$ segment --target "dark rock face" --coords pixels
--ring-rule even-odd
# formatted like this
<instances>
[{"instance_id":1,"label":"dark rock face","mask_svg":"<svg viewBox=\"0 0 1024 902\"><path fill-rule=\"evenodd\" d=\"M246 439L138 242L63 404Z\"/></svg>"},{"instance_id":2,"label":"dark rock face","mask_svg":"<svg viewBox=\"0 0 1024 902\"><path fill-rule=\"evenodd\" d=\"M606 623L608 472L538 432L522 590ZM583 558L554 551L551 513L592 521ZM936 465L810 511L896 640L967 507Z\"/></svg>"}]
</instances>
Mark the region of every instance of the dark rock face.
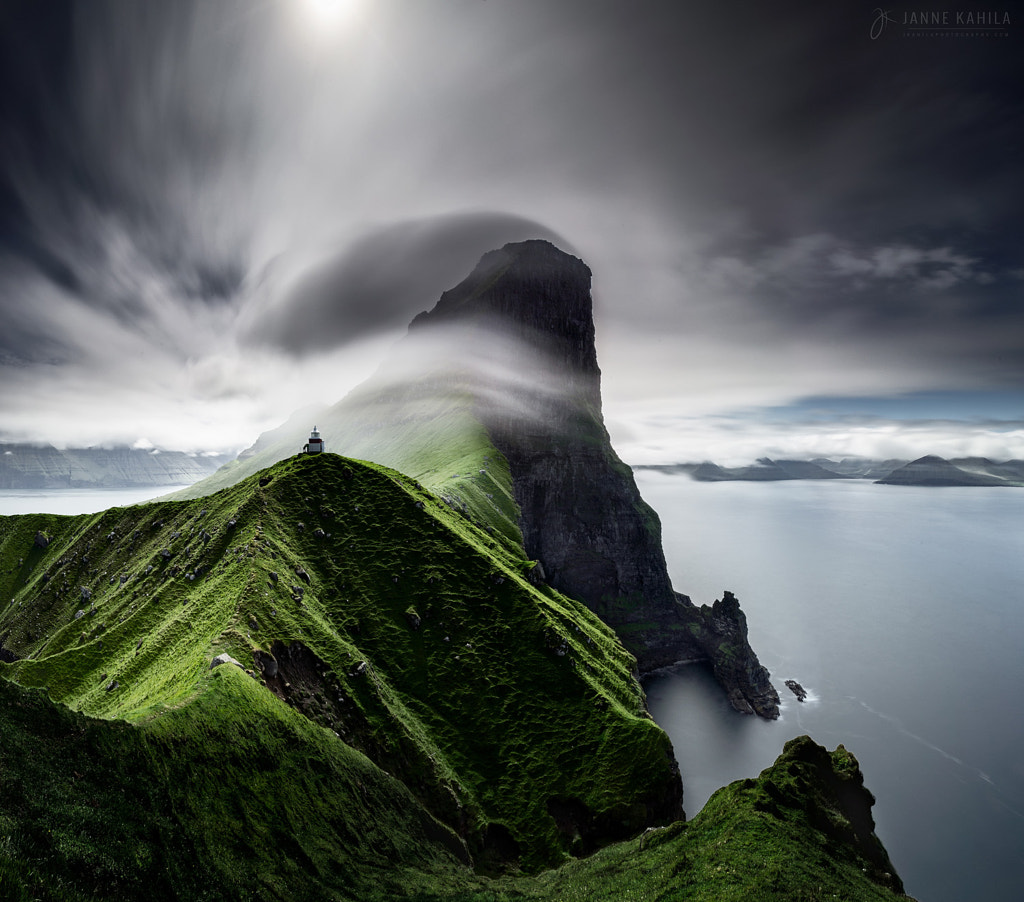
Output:
<instances>
[{"instance_id":1,"label":"dark rock face","mask_svg":"<svg viewBox=\"0 0 1024 902\"><path fill-rule=\"evenodd\" d=\"M525 380L506 393L501 404L478 403L476 414L510 467L526 553L541 563L546 580L552 587L585 603L617 631L644 673L684 660L709 660L737 710L777 718L778 696L748 643L745 618L730 593L712 609L695 607L688 598L673 591L662 552L660 519L639 495L631 470L615 455L603 422L588 266L544 241L528 241L488 253L465 281L443 295L434 309L414 319L411 333L455 322L513 337L538 357L532 363L547 375L542 384Z\"/></svg>"},{"instance_id":2,"label":"dark rock face","mask_svg":"<svg viewBox=\"0 0 1024 902\"><path fill-rule=\"evenodd\" d=\"M790 679L785 681L785 685L793 692L799 702L804 702L807 696L807 692L798 681Z\"/></svg>"},{"instance_id":3,"label":"dark rock face","mask_svg":"<svg viewBox=\"0 0 1024 902\"><path fill-rule=\"evenodd\" d=\"M733 708L743 713L752 713L772 720L779 716L779 695L772 685L767 669L760 664L748 641L746 619L735 596L727 591L711 606L700 606L701 620L696 622L704 629L698 634L701 644L711 661L715 678L726 690Z\"/></svg>"},{"instance_id":4,"label":"dark rock face","mask_svg":"<svg viewBox=\"0 0 1024 902\"><path fill-rule=\"evenodd\" d=\"M856 758L841 745L831 753L805 735L786 742L783 753L772 767L762 772L758 780L744 781L744 785L762 787L767 798L759 804L769 809L801 812L812 826L846 854L857 859L864 873L874 882L901 895L904 891L903 884L877 835L871 811L876 799L864 785L864 778Z\"/></svg>"}]
</instances>

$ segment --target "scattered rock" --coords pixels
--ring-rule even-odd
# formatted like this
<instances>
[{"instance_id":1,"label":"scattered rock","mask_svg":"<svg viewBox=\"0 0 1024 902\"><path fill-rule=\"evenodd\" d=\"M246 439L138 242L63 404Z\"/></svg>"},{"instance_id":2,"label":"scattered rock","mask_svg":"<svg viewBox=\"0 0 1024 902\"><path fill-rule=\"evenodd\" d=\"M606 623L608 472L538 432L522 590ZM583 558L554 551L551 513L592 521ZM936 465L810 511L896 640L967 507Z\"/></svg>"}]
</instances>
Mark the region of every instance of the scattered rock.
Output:
<instances>
[{"instance_id":1,"label":"scattered rock","mask_svg":"<svg viewBox=\"0 0 1024 902\"><path fill-rule=\"evenodd\" d=\"M91 596L91 590L86 587L81 587L81 598L86 601L90 600Z\"/></svg>"},{"instance_id":2,"label":"scattered rock","mask_svg":"<svg viewBox=\"0 0 1024 902\"><path fill-rule=\"evenodd\" d=\"M34 544L38 547L45 549L50 542L50 538L41 531L38 530L34 538Z\"/></svg>"},{"instance_id":3,"label":"scattered rock","mask_svg":"<svg viewBox=\"0 0 1024 902\"><path fill-rule=\"evenodd\" d=\"M273 679L278 674L278 663L272 654L257 649L253 653L255 667L268 679Z\"/></svg>"},{"instance_id":4,"label":"scattered rock","mask_svg":"<svg viewBox=\"0 0 1024 902\"><path fill-rule=\"evenodd\" d=\"M526 575L528 581L531 585L538 586L545 584L546 580L546 574L543 566L538 560L531 568Z\"/></svg>"},{"instance_id":5,"label":"scattered rock","mask_svg":"<svg viewBox=\"0 0 1024 902\"><path fill-rule=\"evenodd\" d=\"M785 684L794 694L799 702L803 702L806 700L807 692L797 680L788 679L785 680Z\"/></svg>"},{"instance_id":6,"label":"scattered rock","mask_svg":"<svg viewBox=\"0 0 1024 902\"><path fill-rule=\"evenodd\" d=\"M85 611L80 609L75 612L74 619L76 620L80 619L85 616Z\"/></svg>"},{"instance_id":7,"label":"scattered rock","mask_svg":"<svg viewBox=\"0 0 1024 902\"><path fill-rule=\"evenodd\" d=\"M210 667L211 670L219 666L226 664L232 664L243 670L245 669L242 664L227 653L222 653L213 658Z\"/></svg>"},{"instance_id":8,"label":"scattered rock","mask_svg":"<svg viewBox=\"0 0 1024 902\"><path fill-rule=\"evenodd\" d=\"M110 692L115 690L119 688L119 684L117 680L112 680L106 687L105 691Z\"/></svg>"},{"instance_id":9,"label":"scattered rock","mask_svg":"<svg viewBox=\"0 0 1024 902\"><path fill-rule=\"evenodd\" d=\"M366 661L360 661L350 672L350 676L361 676L367 671L368 665Z\"/></svg>"},{"instance_id":10,"label":"scattered rock","mask_svg":"<svg viewBox=\"0 0 1024 902\"><path fill-rule=\"evenodd\" d=\"M301 566L297 566L294 571L297 576L308 584L311 584L311 578L307 572Z\"/></svg>"}]
</instances>

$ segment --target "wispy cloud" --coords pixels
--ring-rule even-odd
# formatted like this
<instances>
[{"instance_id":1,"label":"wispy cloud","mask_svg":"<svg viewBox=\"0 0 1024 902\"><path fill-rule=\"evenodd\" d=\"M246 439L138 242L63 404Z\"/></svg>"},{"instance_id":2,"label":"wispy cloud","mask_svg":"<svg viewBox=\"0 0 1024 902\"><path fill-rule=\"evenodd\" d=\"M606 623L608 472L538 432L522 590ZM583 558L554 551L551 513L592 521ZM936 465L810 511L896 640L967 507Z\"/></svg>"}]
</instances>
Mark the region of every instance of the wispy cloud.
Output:
<instances>
[{"instance_id":1,"label":"wispy cloud","mask_svg":"<svg viewBox=\"0 0 1024 902\"><path fill-rule=\"evenodd\" d=\"M671 463L711 461L726 466L742 466L761 458L799 459L859 457L882 460L893 458L911 460L931 453L947 458L977 456L997 460L1020 459L1024 448L1024 420L1002 420L983 422L937 419L912 421L863 416L842 417L830 422L811 420L785 423L769 420L753 412L746 415L686 417L656 417L624 419L610 425L621 456L630 463Z\"/></svg>"}]
</instances>

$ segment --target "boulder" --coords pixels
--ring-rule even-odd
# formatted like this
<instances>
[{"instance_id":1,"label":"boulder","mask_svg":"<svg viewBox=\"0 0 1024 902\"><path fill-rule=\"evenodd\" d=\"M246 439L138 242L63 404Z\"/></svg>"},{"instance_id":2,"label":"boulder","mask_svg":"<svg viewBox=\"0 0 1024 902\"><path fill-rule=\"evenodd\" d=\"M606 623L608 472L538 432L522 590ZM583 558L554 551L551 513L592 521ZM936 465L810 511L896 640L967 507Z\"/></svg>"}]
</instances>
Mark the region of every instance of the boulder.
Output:
<instances>
[{"instance_id":1,"label":"boulder","mask_svg":"<svg viewBox=\"0 0 1024 902\"><path fill-rule=\"evenodd\" d=\"M263 676L268 679L272 679L277 676L279 668L278 663L274 656L268 652L257 649L253 652L254 662L257 669L262 672Z\"/></svg>"}]
</instances>

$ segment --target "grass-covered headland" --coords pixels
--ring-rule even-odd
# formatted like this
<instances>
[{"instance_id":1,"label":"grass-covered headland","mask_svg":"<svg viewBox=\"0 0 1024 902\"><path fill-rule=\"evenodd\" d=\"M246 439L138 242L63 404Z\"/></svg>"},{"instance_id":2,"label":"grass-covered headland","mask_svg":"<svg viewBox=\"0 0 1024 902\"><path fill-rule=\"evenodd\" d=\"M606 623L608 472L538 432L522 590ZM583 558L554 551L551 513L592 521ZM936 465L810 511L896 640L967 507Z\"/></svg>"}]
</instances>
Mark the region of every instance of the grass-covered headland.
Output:
<instances>
[{"instance_id":1,"label":"grass-covered headland","mask_svg":"<svg viewBox=\"0 0 1024 902\"><path fill-rule=\"evenodd\" d=\"M647 715L631 657L596 615L537 580L531 563L499 532L488 532L404 475L377 465L325 455L287 459L211 496L72 517L37 515L0 518L0 798L0 899L831 899L888 899L900 885L872 831L867 794L852 756L799 740L760 778L727 786L689 823L682 822L681 785L668 739Z\"/></svg>"}]
</instances>

